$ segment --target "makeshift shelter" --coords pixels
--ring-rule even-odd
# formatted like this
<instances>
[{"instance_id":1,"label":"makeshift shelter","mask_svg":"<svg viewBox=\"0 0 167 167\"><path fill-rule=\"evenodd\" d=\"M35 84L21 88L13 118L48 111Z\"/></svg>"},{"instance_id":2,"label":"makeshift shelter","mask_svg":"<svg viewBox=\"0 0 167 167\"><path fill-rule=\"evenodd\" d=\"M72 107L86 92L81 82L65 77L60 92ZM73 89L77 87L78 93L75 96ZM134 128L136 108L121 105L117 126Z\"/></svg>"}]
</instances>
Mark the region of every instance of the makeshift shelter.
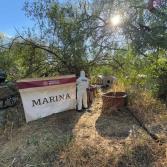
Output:
<instances>
[{"instance_id":1,"label":"makeshift shelter","mask_svg":"<svg viewBox=\"0 0 167 167\"><path fill-rule=\"evenodd\" d=\"M116 77L109 75L103 76L105 75L99 75L97 78L96 83L97 85L101 85L103 87L112 87L113 84L116 79Z\"/></svg>"}]
</instances>

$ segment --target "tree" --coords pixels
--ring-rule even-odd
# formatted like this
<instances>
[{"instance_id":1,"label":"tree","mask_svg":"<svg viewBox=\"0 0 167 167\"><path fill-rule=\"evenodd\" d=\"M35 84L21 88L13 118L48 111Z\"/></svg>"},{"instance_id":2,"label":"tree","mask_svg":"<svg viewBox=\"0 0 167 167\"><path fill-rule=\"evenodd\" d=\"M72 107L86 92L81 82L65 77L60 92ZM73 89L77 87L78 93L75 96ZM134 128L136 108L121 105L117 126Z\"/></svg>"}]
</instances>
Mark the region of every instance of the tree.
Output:
<instances>
[{"instance_id":1,"label":"tree","mask_svg":"<svg viewBox=\"0 0 167 167\"><path fill-rule=\"evenodd\" d=\"M139 1L137 0L132 2L130 0L126 3L130 3L129 4L128 20L125 22L123 30L126 37L130 39L135 49L140 53L144 54L149 51L148 50L152 51L156 51L158 49L167 49L166 42L167 44L167 32L166 34L167 26L166 28L167 21L167 17L166 8L167 10L166 0L160 0L162 1L156 0L149 0L147 4L144 0L143 1Z\"/></svg>"},{"instance_id":2,"label":"tree","mask_svg":"<svg viewBox=\"0 0 167 167\"><path fill-rule=\"evenodd\" d=\"M13 58L13 61L15 64L16 65L12 68L13 67L9 67L15 70L12 71L15 71L15 78L20 79L18 78L35 77L46 76L48 72L51 68L49 63L49 59L48 61L46 61L48 58L48 54L45 52L39 49L25 43L15 42L12 46L9 51L10 56Z\"/></svg>"},{"instance_id":3,"label":"tree","mask_svg":"<svg viewBox=\"0 0 167 167\"><path fill-rule=\"evenodd\" d=\"M32 2L26 1L25 4L24 9L28 17L34 20L35 26L33 30L28 29L24 34L18 33L17 40L19 37L19 43L30 46L33 48L42 50L46 52L50 56L49 61L52 66L52 71L56 71L62 74L75 73L77 74L81 69L83 69L88 72L92 66L106 58L112 50L118 49L113 40L113 32L108 25L108 18L106 18L109 13L109 11L105 17L101 14L101 9L95 9L92 3L89 3L89 1L79 1L74 5L69 3L61 4L56 1L52 0L37 0ZM35 33L34 29L38 30ZM16 43L14 40L12 44ZM48 58L45 59L48 61ZM18 40L15 41L18 42Z\"/></svg>"}]
</instances>

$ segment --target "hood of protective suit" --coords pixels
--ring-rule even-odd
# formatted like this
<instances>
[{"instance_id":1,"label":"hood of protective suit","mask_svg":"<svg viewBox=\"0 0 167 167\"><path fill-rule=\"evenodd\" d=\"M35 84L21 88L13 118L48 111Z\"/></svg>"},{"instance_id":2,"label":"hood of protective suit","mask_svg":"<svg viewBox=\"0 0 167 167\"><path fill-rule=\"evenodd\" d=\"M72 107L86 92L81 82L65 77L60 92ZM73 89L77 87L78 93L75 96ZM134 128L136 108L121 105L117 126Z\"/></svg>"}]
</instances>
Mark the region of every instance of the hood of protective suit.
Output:
<instances>
[{"instance_id":1,"label":"hood of protective suit","mask_svg":"<svg viewBox=\"0 0 167 167\"><path fill-rule=\"evenodd\" d=\"M85 72L83 71L80 72L80 77L85 78Z\"/></svg>"}]
</instances>

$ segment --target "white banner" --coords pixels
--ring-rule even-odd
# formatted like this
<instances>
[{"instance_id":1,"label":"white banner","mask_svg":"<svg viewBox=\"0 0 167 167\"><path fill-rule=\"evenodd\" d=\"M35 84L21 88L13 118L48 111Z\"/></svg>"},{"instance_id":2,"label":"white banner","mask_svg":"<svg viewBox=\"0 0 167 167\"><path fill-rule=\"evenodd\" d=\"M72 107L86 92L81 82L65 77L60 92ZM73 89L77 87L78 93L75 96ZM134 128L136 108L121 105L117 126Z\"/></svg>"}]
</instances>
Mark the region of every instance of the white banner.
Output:
<instances>
[{"instance_id":1,"label":"white banner","mask_svg":"<svg viewBox=\"0 0 167 167\"><path fill-rule=\"evenodd\" d=\"M26 80L18 81L17 86L18 84L19 91L21 96L24 109L25 113L26 120L27 122L41 118L52 114L74 109L76 108L76 77L74 76L62 76L64 77L54 78L41 79L31 80Z\"/></svg>"}]
</instances>

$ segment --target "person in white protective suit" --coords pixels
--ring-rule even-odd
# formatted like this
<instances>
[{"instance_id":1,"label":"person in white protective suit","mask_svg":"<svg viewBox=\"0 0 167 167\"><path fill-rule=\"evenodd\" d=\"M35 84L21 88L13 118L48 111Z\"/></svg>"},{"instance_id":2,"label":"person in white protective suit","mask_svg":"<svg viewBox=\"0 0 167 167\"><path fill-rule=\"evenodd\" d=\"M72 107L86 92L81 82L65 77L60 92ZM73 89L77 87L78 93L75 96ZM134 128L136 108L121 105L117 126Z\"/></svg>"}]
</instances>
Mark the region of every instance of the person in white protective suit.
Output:
<instances>
[{"instance_id":1,"label":"person in white protective suit","mask_svg":"<svg viewBox=\"0 0 167 167\"><path fill-rule=\"evenodd\" d=\"M83 108L86 109L88 108L87 99L87 89L89 86L89 82L88 78L85 77L85 72L83 71L80 72L80 77L78 78L76 82L77 84L77 111L80 112L81 112Z\"/></svg>"}]
</instances>

